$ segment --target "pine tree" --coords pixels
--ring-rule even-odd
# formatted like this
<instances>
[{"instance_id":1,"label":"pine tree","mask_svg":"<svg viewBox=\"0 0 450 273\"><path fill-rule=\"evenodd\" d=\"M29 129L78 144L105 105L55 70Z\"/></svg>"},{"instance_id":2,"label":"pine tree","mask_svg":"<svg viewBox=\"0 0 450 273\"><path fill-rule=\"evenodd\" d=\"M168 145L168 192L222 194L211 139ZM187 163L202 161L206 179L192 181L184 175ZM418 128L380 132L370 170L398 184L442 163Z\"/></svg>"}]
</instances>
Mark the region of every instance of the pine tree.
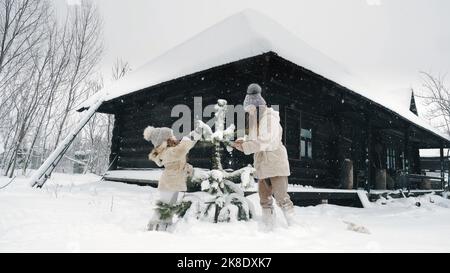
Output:
<instances>
[{"instance_id":1,"label":"pine tree","mask_svg":"<svg viewBox=\"0 0 450 273\"><path fill-rule=\"evenodd\" d=\"M194 169L194 175L188 178L188 189L193 190L200 190L209 194L206 200L184 198L182 204L172 206L162 203L157 204L161 216L168 217L175 215L182 217L180 213L192 215L203 220L214 222L246 221L250 219L255 215L253 205L244 195L243 188L249 187L254 179L254 168L250 165L235 171L229 172L224 170L221 163L223 148L224 146L228 152L232 151L231 143L234 136L235 127L234 124L225 129L225 117L227 109L227 101L220 98L215 106L215 122L213 131L210 126L199 120L195 122L196 126L192 136L198 140L212 143L214 148L212 170Z\"/></svg>"},{"instance_id":2,"label":"pine tree","mask_svg":"<svg viewBox=\"0 0 450 273\"><path fill-rule=\"evenodd\" d=\"M203 218L213 222L227 222L237 220L248 220L254 216L254 210L252 204L244 195L242 188L249 186L250 181L254 181L253 175L254 171L253 166L248 166L233 172L228 172L223 169L221 162L221 156L224 145L228 152L232 151L231 143L233 139L235 130L234 123L225 129L225 119L227 108L227 101L220 98L215 106L215 122L214 131L206 124L197 120L195 131L200 134L201 140L213 143L214 151L212 160L213 164L213 169L209 171L201 171L196 169L190 183L200 185L201 190L210 194L210 200L206 204L201 214ZM241 187L235 184L241 182Z\"/></svg>"}]
</instances>

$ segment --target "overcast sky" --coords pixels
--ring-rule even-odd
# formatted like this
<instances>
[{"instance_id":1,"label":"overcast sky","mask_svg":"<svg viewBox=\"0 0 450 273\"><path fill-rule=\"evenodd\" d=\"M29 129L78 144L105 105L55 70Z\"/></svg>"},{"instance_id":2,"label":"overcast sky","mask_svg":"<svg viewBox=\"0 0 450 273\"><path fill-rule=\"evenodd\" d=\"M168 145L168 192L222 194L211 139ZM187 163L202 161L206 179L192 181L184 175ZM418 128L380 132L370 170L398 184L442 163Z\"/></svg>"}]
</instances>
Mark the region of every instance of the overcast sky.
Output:
<instances>
[{"instance_id":1,"label":"overcast sky","mask_svg":"<svg viewBox=\"0 0 450 273\"><path fill-rule=\"evenodd\" d=\"M188 0L91 0L97 3L104 21L104 34L106 50L102 64L102 71L109 72L115 58L121 58L129 62L134 69L217 22L246 8L252 8L269 16L311 45L342 64L355 74L361 77L372 85L387 89L403 87L418 87L420 83L420 76L418 72L422 70L443 73L450 71L450 0L346 0L276 0ZM76 4L80 0L55 0L60 8Z\"/></svg>"}]
</instances>

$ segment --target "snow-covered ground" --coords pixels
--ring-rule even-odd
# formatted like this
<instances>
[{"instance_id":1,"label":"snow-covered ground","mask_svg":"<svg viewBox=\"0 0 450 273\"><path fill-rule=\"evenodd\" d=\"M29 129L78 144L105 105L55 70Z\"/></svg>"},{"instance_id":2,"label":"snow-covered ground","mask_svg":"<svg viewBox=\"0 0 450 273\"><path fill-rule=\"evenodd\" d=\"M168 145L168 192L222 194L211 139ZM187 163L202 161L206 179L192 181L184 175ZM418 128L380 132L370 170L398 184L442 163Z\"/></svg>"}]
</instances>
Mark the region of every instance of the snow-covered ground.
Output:
<instances>
[{"instance_id":1,"label":"snow-covered ground","mask_svg":"<svg viewBox=\"0 0 450 273\"><path fill-rule=\"evenodd\" d=\"M374 252L412 252L416 251L435 252L450 252L450 201L438 196L429 195L418 198L388 200L386 206L376 202L372 207L364 209L326 205L311 207L296 207L296 213L302 225L288 228L280 216L282 211L277 211L279 223L274 231L267 233L260 231L257 219L249 222L243 222L214 224L192 220L178 223L173 233L145 231L145 227L152 214L153 201L158 197L157 189L113 182L99 181L99 177L94 175L77 175L55 174L42 189L31 189L24 178L18 178L7 187L0 190L0 252L46 252L50 251L65 252L228 252ZM260 214L257 195L249 196L255 203L258 218ZM0 187L8 182L8 178L0 177ZM421 202L421 207L415 206L416 202Z\"/></svg>"}]
</instances>

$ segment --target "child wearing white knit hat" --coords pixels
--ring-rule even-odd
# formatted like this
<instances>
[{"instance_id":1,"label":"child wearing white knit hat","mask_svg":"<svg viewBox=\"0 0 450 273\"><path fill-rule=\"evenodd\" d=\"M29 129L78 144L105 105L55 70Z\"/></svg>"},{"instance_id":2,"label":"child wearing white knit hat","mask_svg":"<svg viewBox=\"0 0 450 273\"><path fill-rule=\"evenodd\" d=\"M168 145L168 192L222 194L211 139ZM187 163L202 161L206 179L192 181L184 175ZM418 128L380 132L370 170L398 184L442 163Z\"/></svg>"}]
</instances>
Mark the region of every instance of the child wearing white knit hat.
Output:
<instances>
[{"instance_id":1,"label":"child wearing white knit hat","mask_svg":"<svg viewBox=\"0 0 450 273\"><path fill-rule=\"evenodd\" d=\"M149 159L153 161L159 166L165 166L158 183L158 188L160 196L159 201L164 203L174 205L177 201L179 192L187 191L187 177L192 174L193 167L186 162L187 155L196 142L185 136L182 140L177 140L174 135L172 129L166 127L156 128L149 125L144 131L143 135L146 140L151 142L155 146L149 155ZM172 223L172 219L162 219L157 208L153 216L148 225L148 230L166 230Z\"/></svg>"}]
</instances>

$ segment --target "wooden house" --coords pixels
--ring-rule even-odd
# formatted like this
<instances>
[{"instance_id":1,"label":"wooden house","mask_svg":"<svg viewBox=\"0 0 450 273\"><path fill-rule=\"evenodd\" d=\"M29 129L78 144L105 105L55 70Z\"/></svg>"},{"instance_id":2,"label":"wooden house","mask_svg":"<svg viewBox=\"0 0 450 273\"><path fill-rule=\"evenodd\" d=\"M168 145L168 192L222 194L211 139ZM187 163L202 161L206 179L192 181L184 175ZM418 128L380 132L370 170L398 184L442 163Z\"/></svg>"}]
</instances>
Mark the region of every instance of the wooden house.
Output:
<instances>
[{"instance_id":1,"label":"wooden house","mask_svg":"<svg viewBox=\"0 0 450 273\"><path fill-rule=\"evenodd\" d=\"M142 130L149 125L170 127L178 117L171 117L171 109L180 103L194 108L194 97L201 97L204 105L215 103L218 98L226 99L230 105L242 104L248 84L256 82L263 86L263 96L271 105L278 105L284 130L284 142L287 148L292 172L289 182L323 188L361 188L368 189L399 188L404 187L409 175L421 175L420 148L450 148L450 139L431 126L417 114L414 96L411 90L396 90L388 92L367 87L338 64L268 18L254 11L247 10L228 18L204 31L146 64L84 103L80 110L89 109L96 97L103 96L106 100L97 111L115 115L115 120L110 158L113 170L143 170L157 167L146 158L152 146L142 138ZM189 157L190 163L197 167L211 167L211 147L206 144L198 144ZM236 168L252 162L252 158L235 151L230 156L225 154L225 167ZM439 182L443 186L443 175Z\"/></svg>"}]
</instances>

